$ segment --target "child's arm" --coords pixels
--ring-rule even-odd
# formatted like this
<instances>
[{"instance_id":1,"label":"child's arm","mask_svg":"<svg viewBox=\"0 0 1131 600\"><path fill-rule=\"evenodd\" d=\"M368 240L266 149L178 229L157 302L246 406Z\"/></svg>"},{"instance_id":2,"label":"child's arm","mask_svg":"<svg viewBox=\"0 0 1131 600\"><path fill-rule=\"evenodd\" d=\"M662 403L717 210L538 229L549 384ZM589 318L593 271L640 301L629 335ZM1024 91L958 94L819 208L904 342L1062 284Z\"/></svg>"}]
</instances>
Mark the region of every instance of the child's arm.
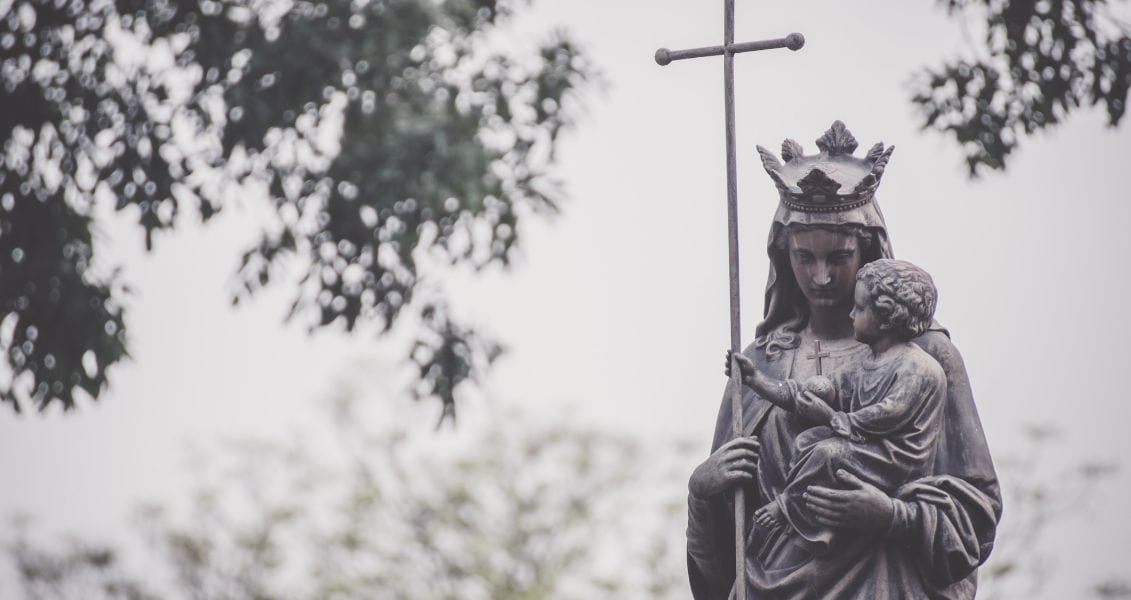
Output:
<instances>
[{"instance_id":1,"label":"child's arm","mask_svg":"<svg viewBox=\"0 0 1131 600\"><path fill-rule=\"evenodd\" d=\"M829 406L826 400L817 395L812 390L804 390L799 392L795 401L796 405L796 411L799 415L808 420L820 424L830 424L838 413L836 410Z\"/></svg>"},{"instance_id":2,"label":"child's arm","mask_svg":"<svg viewBox=\"0 0 1131 600\"><path fill-rule=\"evenodd\" d=\"M920 410L924 403L932 401L937 394L937 390L926 386L916 385L910 389L892 390L879 401L855 411L844 414L844 426L854 432L875 436L885 436L906 428Z\"/></svg>"},{"instance_id":3,"label":"child's arm","mask_svg":"<svg viewBox=\"0 0 1131 600\"><path fill-rule=\"evenodd\" d=\"M876 403L852 412L834 412L828 420L828 425L838 434L844 437L859 441L863 439L862 434L879 437L889 435L905 427L910 415L915 399L904 394L888 394Z\"/></svg>"},{"instance_id":4,"label":"child's arm","mask_svg":"<svg viewBox=\"0 0 1131 600\"><path fill-rule=\"evenodd\" d=\"M728 378L731 374L732 357L739 366L741 383L755 391L763 398L788 411L793 412L797 409L794 400L793 395L788 387L783 382L771 379L755 368L753 361L741 353L735 354L727 351L726 372Z\"/></svg>"}]
</instances>

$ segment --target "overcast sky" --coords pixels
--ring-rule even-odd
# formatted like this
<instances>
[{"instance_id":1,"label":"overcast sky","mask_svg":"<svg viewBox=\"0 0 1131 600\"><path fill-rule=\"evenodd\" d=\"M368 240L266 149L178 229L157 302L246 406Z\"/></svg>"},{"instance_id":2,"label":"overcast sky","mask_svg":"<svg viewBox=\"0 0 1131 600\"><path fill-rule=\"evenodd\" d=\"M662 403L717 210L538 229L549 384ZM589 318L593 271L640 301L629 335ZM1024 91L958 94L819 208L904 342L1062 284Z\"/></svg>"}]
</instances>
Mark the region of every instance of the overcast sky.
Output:
<instances>
[{"instance_id":1,"label":"overcast sky","mask_svg":"<svg viewBox=\"0 0 1131 600\"><path fill-rule=\"evenodd\" d=\"M1063 432L1043 470L1053 480L1058 470L1090 459L1116 461L1131 470L1126 368L1131 340L1126 259L1131 255L1131 132L1106 129L1100 110L1085 110L1051 133L1028 139L1011 160L1009 173L968 182L958 147L937 135L919 131L906 83L916 69L971 51L959 26L929 1L765 2L739 1L736 38L740 41L804 33L806 48L743 55L736 59L744 344L759 320L766 273L765 239L778 196L754 154L755 143L776 149L786 136L800 141L808 153L834 119L842 119L865 148L878 141L897 146L878 193L897 255L929 270L940 290L939 316L966 360L986 433L997 459L1020 449L1024 423L1056 424ZM722 2L543 0L521 23L517 43L560 23L581 40L610 83L606 92L592 96L580 127L563 143L561 171L571 196L560 218L526 223L524 256L510 273L452 277L446 285L463 314L498 335L510 350L491 378L489 399L460 407L471 418L484 418L504 403L547 414L571 405L583 419L641 435L675 435L699 441L706 454L724 381L720 367L729 340L721 58L655 66L654 50L721 43ZM231 208L206 229L192 226L158 240L156 253L144 255L141 234L130 224L106 223L100 247L109 261L122 261L136 293L128 312L133 361L113 371L113 387L100 402L65 417L57 412L19 417L0 410L0 515L27 510L49 529L102 535L119 530L136 500L175 497L186 445L245 435L280 435L310 419L315 401L362 358L392 361L400 350L371 336L324 332L308 337L303 327L282 325L290 290L272 290L241 309L230 309L226 298L239 252L256 238L254 202ZM1085 583L1122 574L1131 527L1122 498L1131 490L1131 473L1106 483L1087 514L1065 521L1050 533L1063 554L1046 598L1077 597Z\"/></svg>"}]
</instances>

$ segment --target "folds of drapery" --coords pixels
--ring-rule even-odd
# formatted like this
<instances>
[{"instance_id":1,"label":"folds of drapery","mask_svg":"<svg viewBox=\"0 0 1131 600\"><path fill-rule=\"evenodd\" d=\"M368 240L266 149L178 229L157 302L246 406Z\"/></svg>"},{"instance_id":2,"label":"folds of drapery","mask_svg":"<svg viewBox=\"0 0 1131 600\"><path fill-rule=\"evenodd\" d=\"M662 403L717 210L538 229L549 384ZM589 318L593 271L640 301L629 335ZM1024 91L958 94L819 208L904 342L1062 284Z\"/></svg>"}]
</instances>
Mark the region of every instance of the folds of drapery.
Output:
<instances>
[{"instance_id":1,"label":"folds of drapery","mask_svg":"<svg viewBox=\"0 0 1131 600\"><path fill-rule=\"evenodd\" d=\"M976 569L989 557L1001 512L1000 490L962 359L944 331L936 328L914 341L938 361L947 375L947 399L933 473L898 490L897 521L886 537L860 536L863 541L825 557L797 563L783 538L752 525L747 535L748 585L753 597L796 598L869 597L890 588L892 597L916 597L906 593L917 587L924 598L972 599L976 588ZM711 499L690 498L687 529L689 578L695 599L728 598L734 579L734 538L732 509L724 494ZM791 429L790 416L748 391L744 396L746 430L757 434L763 444L757 488L748 492L748 507L758 507L781 492L791 456L775 456L775 452L792 453L792 440L781 439ZM771 362L753 345L745 353L771 376L784 380L791 357L787 355ZM732 438L729 393L724 394L717 421L712 452ZM773 561L776 557L791 563L782 568L753 561ZM885 581L899 588L880 585Z\"/></svg>"}]
</instances>

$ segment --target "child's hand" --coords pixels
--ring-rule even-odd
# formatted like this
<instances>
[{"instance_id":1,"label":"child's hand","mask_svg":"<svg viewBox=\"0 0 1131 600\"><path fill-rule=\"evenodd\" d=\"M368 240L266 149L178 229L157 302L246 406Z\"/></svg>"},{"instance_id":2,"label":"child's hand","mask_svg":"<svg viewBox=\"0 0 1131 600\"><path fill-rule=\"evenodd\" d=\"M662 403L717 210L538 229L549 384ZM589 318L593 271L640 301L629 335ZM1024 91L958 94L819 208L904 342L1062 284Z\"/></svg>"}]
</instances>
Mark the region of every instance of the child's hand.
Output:
<instances>
[{"instance_id":1,"label":"child's hand","mask_svg":"<svg viewBox=\"0 0 1131 600\"><path fill-rule=\"evenodd\" d=\"M740 381L744 384L749 385L754 373L755 368L752 360L740 352L736 354L728 350L726 356L725 374L728 378L731 377L731 366L733 361L737 361L740 371Z\"/></svg>"},{"instance_id":2,"label":"child's hand","mask_svg":"<svg viewBox=\"0 0 1131 600\"><path fill-rule=\"evenodd\" d=\"M796 410L799 415L808 420L818 423L825 424L829 423L836 413L825 401L810 391L803 391L796 399Z\"/></svg>"}]
</instances>

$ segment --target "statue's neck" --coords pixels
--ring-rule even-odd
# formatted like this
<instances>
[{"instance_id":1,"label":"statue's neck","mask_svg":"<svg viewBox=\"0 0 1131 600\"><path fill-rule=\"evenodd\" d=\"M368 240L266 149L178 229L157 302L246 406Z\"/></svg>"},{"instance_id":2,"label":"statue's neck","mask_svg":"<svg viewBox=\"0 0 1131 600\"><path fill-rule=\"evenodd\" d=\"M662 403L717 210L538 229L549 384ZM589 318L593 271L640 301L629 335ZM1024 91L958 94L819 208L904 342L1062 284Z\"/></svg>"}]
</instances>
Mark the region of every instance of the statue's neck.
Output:
<instances>
[{"instance_id":1,"label":"statue's neck","mask_svg":"<svg viewBox=\"0 0 1131 600\"><path fill-rule=\"evenodd\" d=\"M852 321L844 307L811 307L810 311L808 327L815 338L822 340L838 340L853 337L854 333Z\"/></svg>"}]
</instances>

